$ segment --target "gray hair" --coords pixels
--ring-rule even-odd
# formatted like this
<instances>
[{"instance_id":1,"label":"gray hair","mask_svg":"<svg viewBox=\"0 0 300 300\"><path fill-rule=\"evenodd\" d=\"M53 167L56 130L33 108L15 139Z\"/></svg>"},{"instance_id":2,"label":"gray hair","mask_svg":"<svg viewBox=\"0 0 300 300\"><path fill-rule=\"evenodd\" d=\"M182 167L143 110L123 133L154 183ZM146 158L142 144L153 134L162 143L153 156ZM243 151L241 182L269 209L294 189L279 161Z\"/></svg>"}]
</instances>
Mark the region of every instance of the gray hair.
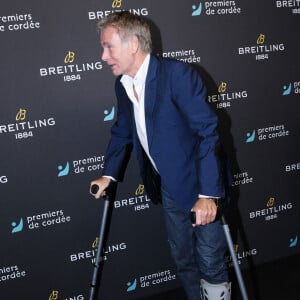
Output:
<instances>
[{"instance_id":1,"label":"gray hair","mask_svg":"<svg viewBox=\"0 0 300 300\"><path fill-rule=\"evenodd\" d=\"M151 53L152 49L152 44L151 37L150 28L148 24L145 19L137 15L135 15L127 11L120 12L115 12L109 15L101 20L97 23L97 27L100 31L110 26L115 28L118 32L122 41L127 41L130 37L135 36L138 38L140 46L142 51L147 53Z\"/></svg>"}]
</instances>

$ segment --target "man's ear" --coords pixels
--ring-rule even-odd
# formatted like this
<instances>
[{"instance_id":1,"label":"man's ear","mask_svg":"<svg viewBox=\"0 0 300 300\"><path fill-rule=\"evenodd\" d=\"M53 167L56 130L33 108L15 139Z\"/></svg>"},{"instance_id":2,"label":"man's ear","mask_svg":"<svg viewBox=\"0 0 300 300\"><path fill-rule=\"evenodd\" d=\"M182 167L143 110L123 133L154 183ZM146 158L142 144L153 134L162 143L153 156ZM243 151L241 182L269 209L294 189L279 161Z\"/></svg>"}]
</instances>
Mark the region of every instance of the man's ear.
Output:
<instances>
[{"instance_id":1,"label":"man's ear","mask_svg":"<svg viewBox=\"0 0 300 300\"><path fill-rule=\"evenodd\" d=\"M138 51L139 47L139 41L136 35L135 35L131 37L131 42L130 40L131 45L132 53L136 53Z\"/></svg>"}]
</instances>

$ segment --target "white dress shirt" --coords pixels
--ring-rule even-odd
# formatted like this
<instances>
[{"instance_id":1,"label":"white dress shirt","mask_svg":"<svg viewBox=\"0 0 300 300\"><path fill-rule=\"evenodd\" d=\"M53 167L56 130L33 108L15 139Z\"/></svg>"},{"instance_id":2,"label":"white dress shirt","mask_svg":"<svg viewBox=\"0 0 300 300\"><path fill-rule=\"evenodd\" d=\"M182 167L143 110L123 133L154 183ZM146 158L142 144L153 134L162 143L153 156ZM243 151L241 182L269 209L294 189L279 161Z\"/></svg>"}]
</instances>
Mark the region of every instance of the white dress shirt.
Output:
<instances>
[{"instance_id":1,"label":"white dress shirt","mask_svg":"<svg viewBox=\"0 0 300 300\"><path fill-rule=\"evenodd\" d=\"M134 115L137 131L138 136L141 144L145 152L149 158L154 168L158 171L154 161L150 155L149 149L146 129L145 114L145 86L146 80L150 59L149 53L144 60L144 61L136 74L134 78L133 78L128 75L123 75L120 81L124 87L129 98L132 101L134 110ZM138 98L137 100L134 92L134 89Z\"/></svg>"}]
</instances>

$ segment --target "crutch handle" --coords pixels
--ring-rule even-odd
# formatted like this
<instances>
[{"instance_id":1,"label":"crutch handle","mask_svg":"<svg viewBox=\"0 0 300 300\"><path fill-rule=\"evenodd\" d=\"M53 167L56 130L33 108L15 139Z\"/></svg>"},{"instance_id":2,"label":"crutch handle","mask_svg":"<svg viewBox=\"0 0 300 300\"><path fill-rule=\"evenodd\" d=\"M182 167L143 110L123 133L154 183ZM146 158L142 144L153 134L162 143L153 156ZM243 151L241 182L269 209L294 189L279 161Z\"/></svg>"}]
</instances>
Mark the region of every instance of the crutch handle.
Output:
<instances>
[{"instance_id":1,"label":"crutch handle","mask_svg":"<svg viewBox=\"0 0 300 300\"><path fill-rule=\"evenodd\" d=\"M110 184L106 187L105 191L104 189L105 195L103 196L106 200L110 200L112 198L113 192L113 187L115 183L114 182L110 182ZM92 194L96 194L97 193L99 189L99 185L95 184L93 184L90 189L90 190Z\"/></svg>"},{"instance_id":2,"label":"crutch handle","mask_svg":"<svg viewBox=\"0 0 300 300\"><path fill-rule=\"evenodd\" d=\"M99 190L99 186L97 184L93 184L91 187L91 192L92 194L96 194L98 191Z\"/></svg>"}]
</instances>

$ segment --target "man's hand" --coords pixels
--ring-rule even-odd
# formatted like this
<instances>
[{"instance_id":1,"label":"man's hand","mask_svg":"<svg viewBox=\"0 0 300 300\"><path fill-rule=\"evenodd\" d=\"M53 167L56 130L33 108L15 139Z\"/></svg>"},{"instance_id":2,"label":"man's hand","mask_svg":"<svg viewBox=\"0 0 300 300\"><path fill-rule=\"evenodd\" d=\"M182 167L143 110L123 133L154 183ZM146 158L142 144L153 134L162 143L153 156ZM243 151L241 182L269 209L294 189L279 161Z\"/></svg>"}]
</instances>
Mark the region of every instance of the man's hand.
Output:
<instances>
[{"instance_id":1,"label":"man's hand","mask_svg":"<svg viewBox=\"0 0 300 300\"><path fill-rule=\"evenodd\" d=\"M217 206L214 200L209 198L199 198L196 202L191 210L192 211L196 213L196 223L192 226L206 225L214 221L216 217L217 211Z\"/></svg>"},{"instance_id":2,"label":"man's hand","mask_svg":"<svg viewBox=\"0 0 300 300\"><path fill-rule=\"evenodd\" d=\"M111 181L111 179L107 177L103 177L103 176L95 180L93 180L90 184L90 194L94 196L97 199L105 195L105 190L109 185ZM91 191L92 184L93 185L96 184L99 188L97 193L95 194L94 195Z\"/></svg>"}]
</instances>

